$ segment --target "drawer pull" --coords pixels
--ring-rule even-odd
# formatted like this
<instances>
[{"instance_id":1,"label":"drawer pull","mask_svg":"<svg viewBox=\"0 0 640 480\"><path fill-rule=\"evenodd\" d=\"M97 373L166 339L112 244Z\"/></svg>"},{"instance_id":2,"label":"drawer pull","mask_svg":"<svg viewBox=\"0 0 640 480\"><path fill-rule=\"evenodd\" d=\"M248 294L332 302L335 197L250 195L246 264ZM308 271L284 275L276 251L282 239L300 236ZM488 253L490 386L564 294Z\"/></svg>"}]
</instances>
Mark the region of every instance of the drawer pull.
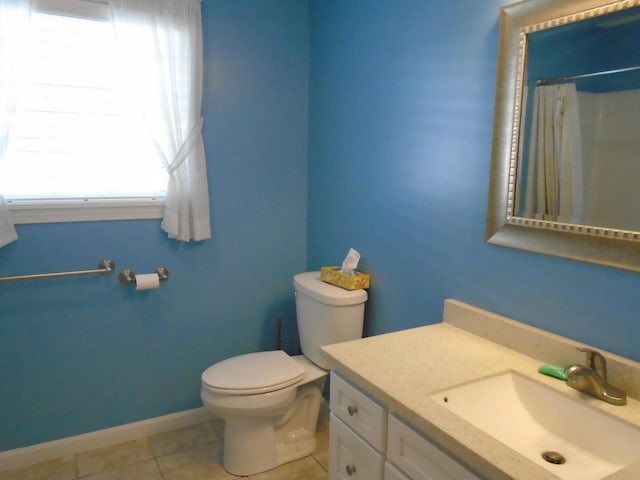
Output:
<instances>
[{"instance_id":1,"label":"drawer pull","mask_svg":"<svg viewBox=\"0 0 640 480\"><path fill-rule=\"evenodd\" d=\"M356 473L356 467L352 465L347 465L346 468L346 473L350 476L351 476Z\"/></svg>"},{"instance_id":2,"label":"drawer pull","mask_svg":"<svg viewBox=\"0 0 640 480\"><path fill-rule=\"evenodd\" d=\"M354 416L358 411L357 406L353 405L348 405L347 410L347 411L350 416Z\"/></svg>"}]
</instances>

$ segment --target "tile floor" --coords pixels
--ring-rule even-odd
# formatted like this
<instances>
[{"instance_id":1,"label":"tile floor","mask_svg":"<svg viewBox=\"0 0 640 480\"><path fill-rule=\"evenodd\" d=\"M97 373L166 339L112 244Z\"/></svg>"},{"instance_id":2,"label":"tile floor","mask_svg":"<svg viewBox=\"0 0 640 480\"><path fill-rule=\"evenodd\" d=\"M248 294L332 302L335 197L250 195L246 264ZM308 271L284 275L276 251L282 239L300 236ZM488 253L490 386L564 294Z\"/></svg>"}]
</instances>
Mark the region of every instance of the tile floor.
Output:
<instances>
[{"instance_id":1,"label":"tile floor","mask_svg":"<svg viewBox=\"0 0 640 480\"><path fill-rule=\"evenodd\" d=\"M236 477L225 471L221 465L223 424L220 420L148 437L101 449L80 453L71 457L58 459L14 470L0 472L0 480L206 480L224 480L238 478L246 478L250 480L327 480L329 434L328 408L322 407L319 420L316 451L310 456L290 463L267 472L246 477Z\"/></svg>"}]
</instances>

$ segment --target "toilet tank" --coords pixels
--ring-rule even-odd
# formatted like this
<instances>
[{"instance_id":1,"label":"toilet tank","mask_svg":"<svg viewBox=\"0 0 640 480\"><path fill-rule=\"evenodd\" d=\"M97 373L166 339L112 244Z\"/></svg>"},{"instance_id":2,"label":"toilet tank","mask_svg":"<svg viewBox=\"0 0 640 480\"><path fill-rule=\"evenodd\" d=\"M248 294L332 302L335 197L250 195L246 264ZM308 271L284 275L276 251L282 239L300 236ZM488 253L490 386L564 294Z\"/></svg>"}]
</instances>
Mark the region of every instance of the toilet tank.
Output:
<instances>
[{"instance_id":1,"label":"toilet tank","mask_svg":"<svg viewBox=\"0 0 640 480\"><path fill-rule=\"evenodd\" d=\"M295 275L293 283L296 296L296 305L297 321L302 352L307 358L320 367L326 369L330 368L329 362L324 358L320 350L320 346L361 338L363 334L364 304L368 298L366 290L356 290L350 291L323 282L320 278L320 271L302 273Z\"/></svg>"}]
</instances>

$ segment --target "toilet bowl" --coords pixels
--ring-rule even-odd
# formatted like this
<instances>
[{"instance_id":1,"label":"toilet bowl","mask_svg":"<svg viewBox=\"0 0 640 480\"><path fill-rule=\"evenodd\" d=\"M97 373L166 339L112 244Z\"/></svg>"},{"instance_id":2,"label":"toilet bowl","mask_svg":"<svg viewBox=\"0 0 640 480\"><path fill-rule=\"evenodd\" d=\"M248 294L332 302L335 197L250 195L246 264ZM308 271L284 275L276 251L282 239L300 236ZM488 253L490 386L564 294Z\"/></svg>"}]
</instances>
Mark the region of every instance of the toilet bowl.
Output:
<instances>
[{"instance_id":1,"label":"toilet bowl","mask_svg":"<svg viewBox=\"0 0 640 480\"><path fill-rule=\"evenodd\" d=\"M213 365L202 373L201 398L204 404L212 413L225 420L223 466L231 474L243 476L256 474L311 454L316 447L315 434L328 365L320 354L320 346L362 337L364 303L368 297L364 290L348 291L321 282L319 272L307 272L294 277L298 323L303 355L291 356L281 350L244 354L227 359Z\"/></svg>"},{"instance_id":2,"label":"toilet bowl","mask_svg":"<svg viewBox=\"0 0 640 480\"><path fill-rule=\"evenodd\" d=\"M270 351L249 354L233 357L209 368L202 375L201 399L210 411L225 420L223 463L225 469L235 475L252 475L311 454L315 448L315 431L327 372L314 365L302 355L292 357L281 351ZM236 377L231 386L220 387L222 377L226 377L228 369ZM270 375L276 372L278 376Z\"/></svg>"}]
</instances>

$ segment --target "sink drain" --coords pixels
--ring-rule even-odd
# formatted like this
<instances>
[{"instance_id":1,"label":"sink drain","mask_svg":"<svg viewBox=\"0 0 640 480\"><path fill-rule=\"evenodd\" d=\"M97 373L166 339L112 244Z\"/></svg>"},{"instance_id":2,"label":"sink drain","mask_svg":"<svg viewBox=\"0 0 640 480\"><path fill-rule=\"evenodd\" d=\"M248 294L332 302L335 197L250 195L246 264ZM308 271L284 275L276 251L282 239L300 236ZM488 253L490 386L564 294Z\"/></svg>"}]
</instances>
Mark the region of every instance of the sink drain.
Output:
<instances>
[{"instance_id":1,"label":"sink drain","mask_svg":"<svg viewBox=\"0 0 640 480\"><path fill-rule=\"evenodd\" d=\"M564 464L566 461L565 457L559 453L554 451L546 451L541 454L541 455L544 460L550 463L561 465L559 464Z\"/></svg>"}]
</instances>

